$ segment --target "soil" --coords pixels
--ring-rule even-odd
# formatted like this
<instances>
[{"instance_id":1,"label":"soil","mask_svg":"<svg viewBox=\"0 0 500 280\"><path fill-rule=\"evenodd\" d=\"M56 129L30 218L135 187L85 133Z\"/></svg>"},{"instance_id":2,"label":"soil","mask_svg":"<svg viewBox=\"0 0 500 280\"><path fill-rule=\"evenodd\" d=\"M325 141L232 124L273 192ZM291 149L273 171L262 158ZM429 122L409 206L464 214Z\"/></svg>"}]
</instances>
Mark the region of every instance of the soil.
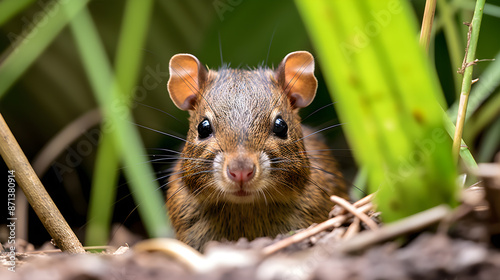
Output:
<instances>
[{"instance_id":1,"label":"soil","mask_svg":"<svg viewBox=\"0 0 500 280\"><path fill-rule=\"evenodd\" d=\"M8 255L4 252L0 260L4 267L0 269L0 279L76 279L80 280L87 279L399 279L498 279L500 272L500 250L492 247L484 239L486 232L476 217L462 220L448 230L446 234L427 231L414 236L410 241L405 241L401 238L373 246L356 253L340 253L337 249L344 241L339 239L340 233L346 229L338 228L330 232L323 232L284 249L266 258L258 254L262 248L286 237L282 235L275 239L261 238L249 242L243 238L235 243L211 243L204 254L214 265L206 271L193 272L180 262L158 252L151 253L137 252L132 248L124 247L114 254L108 253L72 255L47 251L40 253L29 252L17 254L15 272L8 271Z\"/></svg>"}]
</instances>

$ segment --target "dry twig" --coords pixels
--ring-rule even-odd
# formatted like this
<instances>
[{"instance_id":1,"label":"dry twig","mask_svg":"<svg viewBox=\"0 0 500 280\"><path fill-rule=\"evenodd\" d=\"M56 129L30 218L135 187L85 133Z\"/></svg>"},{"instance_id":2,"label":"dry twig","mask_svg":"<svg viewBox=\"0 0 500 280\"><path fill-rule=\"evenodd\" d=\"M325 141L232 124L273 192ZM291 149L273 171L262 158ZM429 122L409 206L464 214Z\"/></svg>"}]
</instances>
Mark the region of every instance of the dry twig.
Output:
<instances>
[{"instance_id":1,"label":"dry twig","mask_svg":"<svg viewBox=\"0 0 500 280\"><path fill-rule=\"evenodd\" d=\"M315 226L307 229L294 235L270 245L264 248L262 252L264 256L268 256L295 243L297 243L316 234L333 227L339 227L343 223L352 215L348 214L345 215L337 216ZM365 213L369 211L373 208L373 204L366 204L358 209L359 212Z\"/></svg>"},{"instance_id":2,"label":"dry twig","mask_svg":"<svg viewBox=\"0 0 500 280\"><path fill-rule=\"evenodd\" d=\"M355 207L343 198L336 196L331 196L330 199L337 204L341 206L363 222L372 230L377 230L378 228L377 224L366 215L365 213L361 212Z\"/></svg>"},{"instance_id":3,"label":"dry twig","mask_svg":"<svg viewBox=\"0 0 500 280\"><path fill-rule=\"evenodd\" d=\"M445 218L450 212L449 206L440 205L398 221L384 226L375 231L366 231L361 233L341 244L340 245L339 250L346 253L358 251L380 242L394 238L403 234L416 231L438 222Z\"/></svg>"},{"instance_id":4,"label":"dry twig","mask_svg":"<svg viewBox=\"0 0 500 280\"><path fill-rule=\"evenodd\" d=\"M79 240L69 226L40 181L9 128L1 114L0 115L0 152L7 165L12 171L12 183L17 182L25 194L30 204L44 226L55 241L56 245L64 251L71 253L83 253L85 252Z\"/></svg>"},{"instance_id":5,"label":"dry twig","mask_svg":"<svg viewBox=\"0 0 500 280\"><path fill-rule=\"evenodd\" d=\"M343 240L347 240L351 238L360 231L360 219L357 217L355 217L353 221L343 236Z\"/></svg>"}]
</instances>

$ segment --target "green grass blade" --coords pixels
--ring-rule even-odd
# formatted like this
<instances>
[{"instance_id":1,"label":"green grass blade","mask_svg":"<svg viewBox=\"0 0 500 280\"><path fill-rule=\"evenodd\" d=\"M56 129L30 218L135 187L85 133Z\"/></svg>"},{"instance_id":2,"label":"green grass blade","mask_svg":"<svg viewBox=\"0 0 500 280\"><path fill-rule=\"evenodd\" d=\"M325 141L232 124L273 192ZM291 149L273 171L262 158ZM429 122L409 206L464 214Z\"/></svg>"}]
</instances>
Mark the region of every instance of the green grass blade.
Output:
<instances>
[{"instance_id":1,"label":"green grass blade","mask_svg":"<svg viewBox=\"0 0 500 280\"><path fill-rule=\"evenodd\" d=\"M325 78L334 98L341 121L345 123L344 129L358 163L367 169L370 192L378 190L376 201L385 221L393 221L443 203L456 206L457 190L455 183L456 169L451 153L451 142L444 129L442 117L444 101L435 73L417 40L418 28L407 1L318 1L296 0L298 6L318 54Z\"/></svg>"},{"instance_id":2,"label":"green grass blade","mask_svg":"<svg viewBox=\"0 0 500 280\"><path fill-rule=\"evenodd\" d=\"M115 135L120 146L125 165L126 165L125 174L130 184L134 198L139 206L139 212L150 237L162 237L171 235L162 194L159 190L151 165L143 163L148 160L143 157L146 153L136 127L127 119L117 123L123 133ZM143 52L142 48L147 34L154 1L150 0L137 1L129 0L126 5L117 53L115 70L118 84L116 83L113 91L116 99L120 94L125 102L129 103L134 92L133 86L137 78Z\"/></svg>"},{"instance_id":3,"label":"green grass blade","mask_svg":"<svg viewBox=\"0 0 500 280\"><path fill-rule=\"evenodd\" d=\"M120 152L109 132L102 131L100 142L98 149L90 197L88 221L86 240L86 245L106 245L109 234L110 222L113 209L114 194L116 191L116 184L118 176L118 166L117 161ZM86 72L95 95L103 111L103 116L107 117L110 113L106 105L112 103L111 95L106 93L110 90L113 80L112 70L89 13L86 9L74 19L70 26L74 35Z\"/></svg>"},{"instance_id":4,"label":"green grass blade","mask_svg":"<svg viewBox=\"0 0 500 280\"><path fill-rule=\"evenodd\" d=\"M0 2L0 26L3 26L2 25L24 9L35 1L36 0L4 0Z\"/></svg>"},{"instance_id":5,"label":"green grass blade","mask_svg":"<svg viewBox=\"0 0 500 280\"><path fill-rule=\"evenodd\" d=\"M96 157L95 171L92 180L92 185L89 202L88 215L87 220L88 222L86 230L85 241L85 246L99 246L107 244L109 239L113 209L116 193L116 186L118 179L117 162L120 158L112 137L106 137L102 134Z\"/></svg>"},{"instance_id":6,"label":"green grass blade","mask_svg":"<svg viewBox=\"0 0 500 280\"><path fill-rule=\"evenodd\" d=\"M116 62L116 75L117 83L113 89L113 95L125 104L129 104L133 93L132 89L137 76L141 61L142 47L144 41L147 33L148 18L152 5L152 1L138 2L140 1L129 1L126 6L124 18L118 44L118 48L115 60ZM132 191L136 194L135 198L138 204L143 205L148 204L150 193L145 192L141 187L141 178L152 177L147 175L141 175L140 171L135 170L135 167L131 167L125 170L127 178L131 184ZM101 243L109 235L105 231L98 230L98 226L91 226L94 220L92 215L87 232L87 245L103 244ZM132 166L137 157L144 153L140 139L134 137L135 141L140 153L136 152L135 155L127 152L124 156L125 165ZM145 222L150 224L149 233L153 236L163 236L168 234L168 230L160 229L153 229L155 222L146 220L145 215L151 215L150 211L144 211L143 218ZM97 162L107 162L106 170L111 166L117 170L119 162L119 158L117 154L112 158L104 158L110 155L102 154L102 158L98 156ZM93 213L104 217L95 218L95 222L99 223L110 220L110 212L101 212L89 210ZM103 197L110 191L101 190L105 186L101 186L99 181L96 180L92 188L100 192L104 192ZM114 136L110 134L103 134L103 141L109 142L109 138ZM130 128L123 128L128 131L135 134ZM101 182L106 183L106 178L102 178ZM132 143L122 143L122 145L132 145ZM138 211L143 211L141 206ZM163 216L157 213L155 216ZM98 164L95 168L99 168Z\"/></svg>"},{"instance_id":7,"label":"green grass blade","mask_svg":"<svg viewBox=\"0 0 500 280\"><path fill-rule=\"evenodd\" d=\"M86 6L88 0L81 1L68 1L63 4L56 3L55 0L53 5L49 5L51 8L26 36L23 37L19 36L19 40L14 44L12 49L1 55L6 58L0 66L0 99L7 91L22 75L29 67L40 55L73 17ZM64 13L62 7L66 11Z\"/></svg>"},{"instance_id":8,"label":"green grass blade","mask_svg":"<svg viewBox=\"0 0 500 280\"><path fill-rule=\"evenodd\" d=\"M116 63L115 68L116 76L120 89L116 94L121 94L125 100L130 100L134 92L132 89L137 79L142 61L143 47L148 31L150 16L153 4L152 0L135 1L129 0L126 5L118 43L117 47L117 51L115 59Z\"/></svg>"},{"instance_id":9,"label":"green grass blade","mask_svg":"<svg viewBox=\"0 0 500 280\"><path fill-rule=\"evenodd\" d=\"M75 19L71 26L74 33L78 48L81 54L84 66L99 104L103 110L103 114L106 121L103 125L103 137L112 137L115 146L126 165L125 173L132 189L132 193L139 206L139 212L150 235L155 237L168 235L169 231L161 194L157 192L157 185L150 165L143 164L146 160L143 155L145 154L139 135L133 124L129 110L126 106L127 102L121 86L113 80L111 67L90 16L86 10ZM134 74L124 73L122 77L130 77ZM138 61L138 58L130 57L131 61ZM136 71L136 69L131 69L127 71ZM134 83L127 81L130 85ZM130 65L122 64L127 67Z\"/></svg>"}]
</instances>

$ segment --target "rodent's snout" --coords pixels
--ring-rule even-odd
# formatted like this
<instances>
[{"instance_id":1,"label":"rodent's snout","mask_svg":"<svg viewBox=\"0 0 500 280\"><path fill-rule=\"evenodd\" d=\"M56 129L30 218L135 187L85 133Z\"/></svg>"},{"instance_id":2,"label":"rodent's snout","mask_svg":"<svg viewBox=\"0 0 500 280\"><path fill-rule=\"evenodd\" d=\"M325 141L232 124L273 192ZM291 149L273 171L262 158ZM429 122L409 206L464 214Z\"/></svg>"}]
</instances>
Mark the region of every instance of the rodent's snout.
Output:
<instances>
[{"instance_id":1,"label":"rodent's snout","mask_svg":"<svg viewBox=\"0 0 500 280\"><path fill-rule=\"evenodd\" d=\"M228 178L235 182L240 184L246 182L250 181L254 176L256 167L255 163L248 158L238 157L231 160L230 161L227 166L227 172Z\"/></svg>"},{"instance_id":2,"label":"rodent's snout","mask_svg":"<svg viewBox=\"0 0 500 280\"><path fill-rule=\"evenodd\" d=\"M235 203L250 203L260 199L264 188L266 188L266 179L269 173L269 159L261 152L255 152L244 149L240 149L236 151L225 153L223 152L216 156L214 162L216 186L223 195L221 199Z\"/></svg>"}]
</instances>

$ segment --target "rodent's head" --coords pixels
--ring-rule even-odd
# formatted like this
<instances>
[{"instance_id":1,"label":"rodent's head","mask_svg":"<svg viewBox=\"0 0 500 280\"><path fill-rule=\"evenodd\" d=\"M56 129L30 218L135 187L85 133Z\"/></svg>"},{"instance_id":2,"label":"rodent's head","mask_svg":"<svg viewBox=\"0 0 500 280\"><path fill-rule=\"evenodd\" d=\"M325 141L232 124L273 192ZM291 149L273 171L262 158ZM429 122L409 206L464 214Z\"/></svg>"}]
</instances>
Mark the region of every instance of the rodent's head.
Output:
<instances>
[{"instance_id":1,"label":"rodent's head","mask_svg":"<svg viewBox=\"0 0 500 280\"><path fill-rule=\"evenodd\" d=\"M180 175L185 185L198 199L213 202L231 202L236 203L286 201L300 195L309 177L309 163L302 139L303 135L297 110L311 103L316 93L317 81L314 75L314 60L312 55L304 50L288 54L282 61L276 70L265 68L246 70L223 68L217 71L207 71L197 58L189 54L178 54L172 57L169 64L170 74L168 89L171 98L178 108L190 111L190 125L185 146L180 157L181 163Z\"/></svg>"}]
</instances>

